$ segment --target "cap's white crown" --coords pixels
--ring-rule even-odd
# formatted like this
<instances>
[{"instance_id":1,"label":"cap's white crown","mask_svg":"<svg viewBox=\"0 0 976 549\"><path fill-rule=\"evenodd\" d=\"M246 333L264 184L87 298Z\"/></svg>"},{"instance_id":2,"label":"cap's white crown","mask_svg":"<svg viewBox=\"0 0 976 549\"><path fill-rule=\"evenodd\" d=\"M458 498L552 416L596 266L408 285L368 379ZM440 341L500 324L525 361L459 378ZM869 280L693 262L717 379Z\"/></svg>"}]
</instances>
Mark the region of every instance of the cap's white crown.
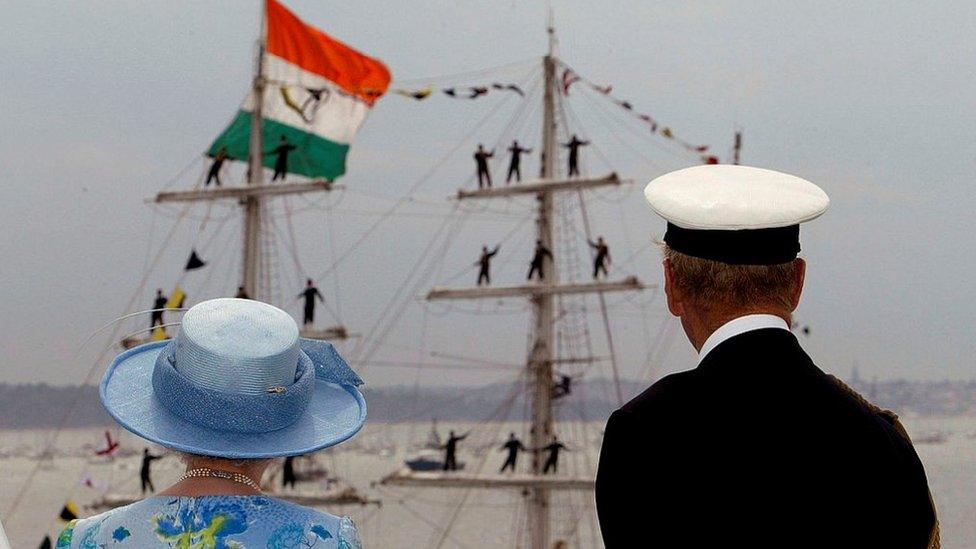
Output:
<instances>
[{"instance_id":1,"label":"cap's white crown","mask_svg":"<svg viewBox=\"0 0 976 549\"><path fill-rule=\"evenodd\" d=\"M770 170L736 165L706 165L682 169L665 174L651 181L645 188L645 198L655 212L673 224L686 229L717 230L755 229L785 227L814 219L825 212L829 204L829 199L824 191L811 182L795 176Z\"/></svg>"}]
</instances>

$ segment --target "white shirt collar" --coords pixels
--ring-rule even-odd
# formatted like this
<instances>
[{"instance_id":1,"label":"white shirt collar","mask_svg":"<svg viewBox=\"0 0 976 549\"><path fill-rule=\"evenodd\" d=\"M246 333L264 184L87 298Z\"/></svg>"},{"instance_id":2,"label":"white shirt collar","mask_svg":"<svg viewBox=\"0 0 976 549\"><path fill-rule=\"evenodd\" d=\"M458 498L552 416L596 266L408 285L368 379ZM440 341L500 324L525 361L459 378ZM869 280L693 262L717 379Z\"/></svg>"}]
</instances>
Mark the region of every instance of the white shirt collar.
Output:
<instances>
[{"instance_id":1,"label":"white shirt collar","mask_svg":"<svg viewBox=\"0 0 976 549\"><path fill-rule=\"evenodd\" d=\"M788 331L789 327L785 320L780 317L769 314L749 314L729 321L717 329L706 339L699 352L699 365L709 352L726 340L743 333L760 329L771 328L783 329Z\"/></svg>"}]
</instances>

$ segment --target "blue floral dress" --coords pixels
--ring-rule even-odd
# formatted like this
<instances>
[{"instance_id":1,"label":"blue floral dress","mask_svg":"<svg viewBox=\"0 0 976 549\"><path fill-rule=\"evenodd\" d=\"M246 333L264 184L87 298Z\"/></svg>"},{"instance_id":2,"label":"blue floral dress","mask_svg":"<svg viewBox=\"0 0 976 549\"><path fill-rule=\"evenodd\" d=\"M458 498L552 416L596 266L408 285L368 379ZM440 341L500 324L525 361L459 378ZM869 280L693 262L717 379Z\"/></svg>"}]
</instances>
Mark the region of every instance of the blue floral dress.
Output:
<instances>
[{"instance_id":1,"label":"blue floral dress","mask_svg":"<svg viewBox=\"0 0 976 549\"><path fill-rule=\"evenodd\" d=\"M362 549L355 525L348 517L337 517L267 496L154 496L138 502L91 517L70 522L59 536L55 547L89 549L114 548L236 549L290 549L294 548L339 549Z\"/></svg>"}]
</instances>

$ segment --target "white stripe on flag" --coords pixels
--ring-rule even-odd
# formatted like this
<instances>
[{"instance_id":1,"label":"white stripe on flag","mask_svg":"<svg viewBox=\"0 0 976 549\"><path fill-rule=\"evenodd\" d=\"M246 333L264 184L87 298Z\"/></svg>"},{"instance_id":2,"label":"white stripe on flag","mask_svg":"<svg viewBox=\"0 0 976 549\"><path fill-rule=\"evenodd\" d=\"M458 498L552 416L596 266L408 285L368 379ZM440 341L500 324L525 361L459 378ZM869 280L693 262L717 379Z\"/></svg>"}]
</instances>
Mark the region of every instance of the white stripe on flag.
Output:
<instances>
[{"instance_id":1,"label":"white stripe on flag","mask_svg":"<svg viewBox=\"0 0 976 549\"><path fill-rule=\"evenodd\" d=\"M318 135L336 143L350 144L371 109L363 102L343 92L330 81L271 54L265 56L265 75L268 82L266 86L263 107L263 117ZM254 102L252 91L243 102L242 109L249 112L253 110ZM308 89L321 91L318 101L309 93ZM287 101L282 91L283 86L288 96Z\"/></svg>"}]
</instances>

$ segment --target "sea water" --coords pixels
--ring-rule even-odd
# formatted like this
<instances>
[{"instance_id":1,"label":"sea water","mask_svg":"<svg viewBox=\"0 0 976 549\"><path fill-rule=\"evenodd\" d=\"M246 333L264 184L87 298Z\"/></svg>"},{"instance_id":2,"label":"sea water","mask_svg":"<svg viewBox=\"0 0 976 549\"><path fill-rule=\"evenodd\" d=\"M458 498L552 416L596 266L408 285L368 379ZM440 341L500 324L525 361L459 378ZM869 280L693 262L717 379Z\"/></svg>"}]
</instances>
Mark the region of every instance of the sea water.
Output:
<instances>
[{"instance_id":1,"label":"sea water","mask_svg":"<svg viewBox=\"0 0 976 549\"><path fill-rule=\"evenodd\" d=\"M403 465L403 460L416 454L431 429L427 423L369 423L353 441L316 455L315 462L368 499L380 500L382 504L328 506L325 511L354 518L366 547L514 547L524 545L527 532L525 495L519 490L431 489L385 486L378 481ZM0 431L0 514L13 547L36 547L46 534L54 538L62 525L56 517L67 499L78 503L83 516L96 512L88 506L107 492L138 497L141 451L147 444L130 434L109 428L121 442L120 454L111 459L94 457L94 450L104 444L103 429L78 429L61 432L53 452L44 454L54 432L40 430ZM976 417L902 418L912 435L920 440L941 432L945 441L916 444L938 507L944 547L976 547L976 421ZM442 438L448 429L472 434L460 444L459 457L467 470L494 474L506 456L499 448L510 431L525 433L524 424L488 423L441 423ZM566 540L570 547L601 547L591 492L554 492L551 507L553 538ZM560 423L560 434L571 450L560 457L560 475L593 476L598 458L603 423ZM176 456L170 456L153 463L153 481L160 490L180 476L184 466ZM298 485L301 492L322 492L322 485L311 482ZM12 514L9 507L28 481L30 485ZM528 455L521 456L519 469L528 467ZM165 450L149 446L155 454Z\"/></svg>"}]
</instances>

